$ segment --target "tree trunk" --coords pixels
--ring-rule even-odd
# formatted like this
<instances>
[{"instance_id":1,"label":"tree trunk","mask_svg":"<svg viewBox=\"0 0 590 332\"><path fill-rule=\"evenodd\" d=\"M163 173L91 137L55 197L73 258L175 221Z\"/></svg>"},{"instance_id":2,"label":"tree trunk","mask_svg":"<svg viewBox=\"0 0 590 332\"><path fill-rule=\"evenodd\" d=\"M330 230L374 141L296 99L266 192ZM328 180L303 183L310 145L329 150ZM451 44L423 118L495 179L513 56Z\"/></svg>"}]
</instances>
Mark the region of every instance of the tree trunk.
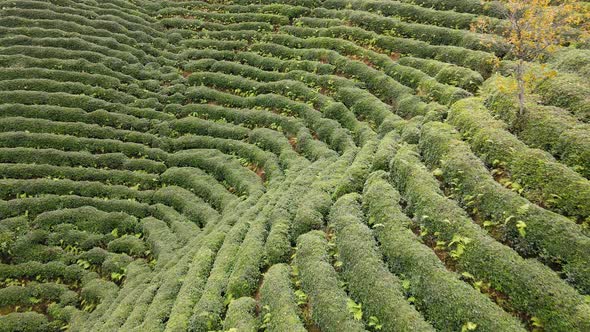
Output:
<instances>
[{"instance_id":1,"label":"tree trunk","mask_svg":"<svg viewBox=\"0 0 590 332\"><path fill-rule=\"evenodd\" d=\"M522 121L526 111L525 108L525 90L524 73L524 69L525 64L523 59L520 59L517 68L517 72L518 94L519 106L518 121L516 122L520 123Z\"/></svg>"}]
</instances>

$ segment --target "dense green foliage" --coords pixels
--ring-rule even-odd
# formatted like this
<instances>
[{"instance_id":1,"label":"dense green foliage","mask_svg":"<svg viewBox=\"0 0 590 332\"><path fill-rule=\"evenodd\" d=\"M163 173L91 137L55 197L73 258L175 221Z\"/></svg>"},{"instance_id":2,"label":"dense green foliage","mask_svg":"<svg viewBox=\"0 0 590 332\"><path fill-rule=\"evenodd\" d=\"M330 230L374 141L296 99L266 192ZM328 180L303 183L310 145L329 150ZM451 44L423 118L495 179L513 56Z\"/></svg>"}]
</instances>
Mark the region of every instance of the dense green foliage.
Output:
<instances>
[{"instance_id":1,"label":"dense green foliage","mask_svg":"<svg viewBox=\"0 0 590 332\"><path fill-rule=\"evenodd\" d=\"M563 48L529 67L540 79L529 86L526 117L517 122L518 102L513 89L514 58L501 35L507 27L500 2L471 0L232 0L200 1L146 0L56 1L2 1L0 13L0 331L201 331L205 332L362 331L590 331L590 83L590 52L585 44ZM481 19L488 21L487 35L470 30Z\"/></svg>"}]
</instances>

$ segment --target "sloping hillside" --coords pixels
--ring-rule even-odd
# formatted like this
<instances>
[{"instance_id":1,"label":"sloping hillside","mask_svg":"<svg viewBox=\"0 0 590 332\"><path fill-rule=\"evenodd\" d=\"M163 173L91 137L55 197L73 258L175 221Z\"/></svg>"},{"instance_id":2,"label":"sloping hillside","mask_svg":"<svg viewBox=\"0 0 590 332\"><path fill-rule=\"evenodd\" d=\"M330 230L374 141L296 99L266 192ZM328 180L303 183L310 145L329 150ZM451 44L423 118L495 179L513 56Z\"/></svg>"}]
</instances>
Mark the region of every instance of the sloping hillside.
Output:
<instances>
[{"instance_id":1,"label":"sloping hillside","mask_svg":"<svg viewBox=\"0 0 590 332\"><path fill-rule=\"evenodd\" d=\"M583 44L554 53L539 71L549 68L554 72L531 89L524 120L516 121L518 107L513 85L514 60L499 35L507 26L498 3L481 4L479 0L296 0L162 1L140 0L8 0L0 4L0 331L462 331L590 331L590 83L590 50ZM472 32L470 27L484 16L490 23L490 35Z\"/></svg>"}]
</instances>

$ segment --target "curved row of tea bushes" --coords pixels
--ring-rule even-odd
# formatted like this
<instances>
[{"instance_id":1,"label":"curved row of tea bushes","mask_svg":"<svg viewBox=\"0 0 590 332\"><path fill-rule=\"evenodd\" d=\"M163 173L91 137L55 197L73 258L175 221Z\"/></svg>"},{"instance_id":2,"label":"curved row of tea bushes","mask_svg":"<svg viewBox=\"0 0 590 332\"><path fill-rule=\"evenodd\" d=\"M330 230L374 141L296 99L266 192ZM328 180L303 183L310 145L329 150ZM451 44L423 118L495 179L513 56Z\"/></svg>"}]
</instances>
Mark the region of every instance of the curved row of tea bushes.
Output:
<instances>
[{"instance_id":1,"label":"curved row of tea bushes","mask_svg":"<svg viewBox=\"0 0 590 332\"><path fill-rule=\"evenodd\" d=\"M267 193L259 199L254 207L243 214L227 234L223 243L217 255L212 269L206 283L201 297L194 307L188 326L188 331L207 331L221 327L225 306L227 300L231 301L231 298L224 298L226 287L236 261L237 255L250 226L248 221L254 218L262 209L264 205L268 204L269 198Z\"/></svg>"},{"instance_id":2,"label":"curved row of tea bushes","mask_svg":"<svg viewBox=\"0 0 590 332\"><path fill-rule=\"evenodd\" d=\"M0 133L0 146L16 148L18 147L43 148L58 148L64 151L87 151L95 154L121 152L127 156L139 158L144 157L157 161L162 161L166 160L168 154L164 151L158 148L149 148L142 144L127 142L111 139L100 139L70 136L71 135L61 135L49 133L34 133L23 131L17 131L13 132L4 132Z\"/></svg>"},{"instance_id":3,"label":"curved row of tea bushes","mask_svg":"<svg viewBox=\"0 0 590 332\"><path fill-rule=\"evenodd\" d=\"M262 311L265 327L270 332L288 331L299 332L306 331L299 315L299 309L296 304L295 297L290 278L291 268L284 264L276 264L271 266L264 275L262 284L260 288L260 304L263 309Z\"/></svg>"},{"instance_id":4,"label":"curved row of tea bushes","mask_svg":"<svg viewBox=\"0 0 590 332\"><path fill-rule=\"evenodd\" d=\"M260 83L240 77L236 76L218 73L200 72L195 72L189 78L189 83L196 85L204 84L218 88L227 89L232 89L235 91L243 91L246 93L255 91L260 94L257 96L268 96L267 100L261 100L258 102L267 104L273 108L281 108L304 119L308 127L316 131L319 136L324 138L334 150L341 152L353 145L354 143L347 140L349 133L342 130L337 122L322 117L320 113L308 105L301 102L295 102L288 100L284 96L298 100L297 96L316 95L318 94L299 82L286 80L266 83ZM242 97L247 103L253 97Z\"/></svg>"},{"instance_id":5,"label":"curved row of tea bushes","mask_svg":"<svg viewBox=\"0 0 590 332\"><path fill-rule=\"evenodd\" d=\"M426 163L433 167L440 167L445 184L453 186L458 199L469 209L475 212L481 219L490 221L500 226L503 240L507 242L524 256L539 255L549 262L558 262L566 279L584 293L590 292L590 274L588 257L590 253L590 239L583 233L583 229L570 220L561 216L538 207L496 182L482 163L470 150L467 144L461 141L459 136L449 125L432 122L423 126L420 141L420 149Z\"/></svg>"},{"instance_id":6,"label":"curved row of tea bushes","mask_svg":"<svg viewBox=\"0 0 590 332\"><path fill-rule=\"evenodd\" d=\"M333 159L322 159L310 164L302 165L296 177L291 182L289 189L281 198L276 214L271 215L272 219L268 236L264 245L265 258L269 265L288 262L292 250L290 233L292 232L293 222L297 209L306 196L306 194L316 177L322 170L331 166Z\"/></svg>"},{"instance_id":7,"label":"curved row of tea bushes","mask_svg":"<svg viewBox=\"0 0 590 332\"><path fill-rule=\"evenodd\" d=\"M529 63L530 70L534 75L538 75L539 79L532 84L531 89L534 93L538 94L540 100L543 104L561 107L567 110L580 121L588 123L590 120L590 88L584 78L574 73L553 70L550 64L548 68L534 63ZM507 60L503 60L500 64L500 72L504 75L510 75L514 73L516 69L516 62Z\"/></svg>"},{"instance_id":8,"label":"curved row of tea bushes","mask_svg":"<svg viewBox=\"0 0 590 332\"><path fill-rule=\"evenodd\" d=\"M144 159L129 158L122 153L112 153L92 154L87 151L64 151L51 148L44 149L40 148L16 147L10 148L0 148L0 162L5 163L34 164L41 164L66 167L79 167L94 168L102 170L113 169L144 172L150 174L156 174L166 171L166 165L162 162Z\"/></svg>"},{"instance_id":9,"label":"curved row of tea bushes","mask_svg":"<svg viewBox=\"0 0 590 332\"><path fill-rule=\"evenodd\" d=\"M36 312L28 311L30 312L17 313L15 312L0 316L0 331L5 332L12 332L16 331L29 332L34 332L49 331L50 327L48 326L48 322L47 317L43 315Z\"/></svg>"},{"instance_id":10,"label":"curved row of tea bushes","mask_svg":"<svg viewBox=\"0 0 590 332\"><path fill-rule=\"evenodd\" d=\"M368 84L369 89L377 89L377 95L392 95L397 98L404 94L411 94L412 89L421 91L431 99L445 104L469 95L469 92L457 87L441 83L420 70L394 62L390 57L364 48L344 39L338 39L346 36L319 33L318 37L310 36L273 35L271 41L276 44L253 44L251 50L259 51L262 45L264 51L273 51L272 47L278 48L274 45L284 45L277 50L291 57L298 55L303 58L317 60L326 59L338 69L347 75L353 77L357 77ZM392 86L393 91L388 91L374 83L379 77L382 84L388 84ZM356 56L371 62L371 66L353 61ZM382 69L382 73L371 67ZM372 76L363 74L371 71ZM389 77L387 80L382 77Z\"/></svg>"},{"instance_id":11,"label":"curved row of tea bushes","mask_svg":"<svg viewBox=\"0 0 590 332\"><path fill-rule=\"evenodd\" d=\"M234 158L214 149L191 149L178 152L170 156L168 161L169 167L195 167L204 170L209 174L213 175L219 182L226 183L234 189L232 190L239 196L243 195L258 196L265 191L262 181L254 172L241 166L240 162Z\"/></svg>"},{"instance_id":12,"label":"curved row of tea bushes","mask_svg":"<svg viewBox=\"0 0 590 332\"><path fill-rule=\"evenodd\" d=\"M344 9L348 8L370 12L377 12L384 16L390 16L397 17L405 21L457 29L469 30L472 24L477 22L479 15L449 10L436 10L430 7L422 7L413 3L405 3L401 1L390 1L372 0L368 1L354 0L329 0L322 3L323 8L336 9ZM490 17L490 25L498 29L503 26L503 22L499 19Z\"/></svg>"},{"instance_id":13,"label":"curved row of tea bushes","mask_svg":"<svg viewBox=\"0 0 590 332\"><path fill-rule=\"evenodd\" d=\"M256 314L256 300L250 297L244 297L237 299L230 302L226 316L223 325L224 330L230 330L232 329L240 331L257 331L259 323Z\"/></svg>"},{"instance_id":14,"label":"curved row of tea bushes","mask_svg":"<svg viewBox=\"0 0 590 332\"><path fill-rule=\"evenodd\" d=\"M80 105L84 105L87 112L100 110L104 110L125 115L130 115L142 118L152 119L167 120L171 118L170 115L151 109L138 107L131 105L125 105L113 103L89 96L85 95L78 95L61 92L52 92L34 91L18 90L16 91L2 91L0 95L3 101L7 103L30 105L40 104L76 108Z\"/></svg>"},{"instance_id":15,"label":"curved row of tea bushes","mask_svg":"<svg viewBox=\"0 0 590 332\"><path fill-rule=\"evenodd\" d=\"M360 192L373 166L373 163L378 142L377 140L371 140L362 146L351 165L347 169L340 182L336 188L333 197L337 199L345 194L349 193Z\"/></svg>"},{"instance_id":16,"label":"curved row of tea bushes","mask_svg":"<svg viewBox=\"0 0 590 332\"><path fill-rule=\"evenodd\" d=\"M208 239L200 242L203 247L195 246L193 242L188 246L190 251L186 255L182 255L177 264L172 268L166 268L160 276L157 282L161 283L154 295L149 305L144 305L144 310L139 306L135 306L133 313L138 313L136 320L132 320L132 316L128 317L122 329L133 328L143 330L163 330L166 324L180 290L184 284L184 280L189 272L193 264L198 264L202 262L193 260L200 258L199 253L202 249L208 249L217 252L222 243L222 238L215 235L216 236L209 236ZM144 295L151 296L149 292L144 291ZM210 267L206 263L204 269Z\"/></svg>"},{"instance_id":17,"label":"curved row of tea bushes","mask_svg":"<svg viewBox=\"0 0 590 332\"><path fill-rule=\"evenodd\" d=\"M313 320L323 331L364 331L363 323L353 318L352 314L348 311L347 304L348 297L346 293L339 285L336 272L329 261L328 250L328 244L325 238L325 234L320 231L314 231L301 235L297 240L297 250L295 259L295 263L301 283L301 286L308 298L310 305L310 309Z\"/></svg>"},{"instance_id":18,"label":"curved row of tea bushes","mask_svg":"<svg viewBox=\"0 0 590 332\"><path fill-rule=\"evenodd\" d=\"M185 278L172 307L166 327L165 331L186 331L189 319L192 313L192 309L203 290L207 277L213 264L215 253L208 249L204 248L199 250L193 259Z\"/></svg>"},{"instance_id":19,"label":"curved row of tea bushes","mask_svg":"<svg viewBox=\"0 0 590 332\"><path fill-rule=\"evenodd\" d=\"M477 98L468 98L457 103L449 110L448 122L453 125L467 138L472 149L488 166L497 166L500 162L509 171L511 181L519 184L523 189L523 195L533 202L541 204L549 209L569 217L580 218L584 219L590 216L590 207L587 203L590 199L590 182L577 173L559 163L546 152L529 148L506 130L503 122L494 119L485 107L481 99Z\"/></svg>"},{"instance_id":20,"label":"curved row of tea bushes","mask_svg":"<svg viewBox=\"0 0 590 332\"><path fill-rule=\"evenodd\" d=\"M459 330L469 322L477 324L477 328L483 331L523 331L518 321L506 313L478 291L466 283L460 280L456 274L446 269L434 252L424 244L409 228L412 224L412 220L403 213L399 203L401 196L387 181L389 174L383 171L378 171L371 174L365 185L363 193L363 207L367 212L368 224L373 227L381 249L391 270L397 275L403 275L409 283L409 292L416 300L416 306L435 328L452 331Z\"/></svg>"},{"instance_id":21,"label":"curved row of tea bushes","mask_svg":"<svg viewBox=\"0 0 590 332\"><path fill-rule=\"evenodd\" d=\"M228 189L221 184L212 176L197 168L191 167L171 167L161 174L160 179L163 183L171 184L182 187L189 190L198 196L204 198L209 204L220 212L231 206L232 202L238 198L226 190Z\"/></svg>"},{"instance_id":22,"label":"curved row of tea bushes","mask_svg":"<svg viewBox=\"0 0 590 332\"><path fill-rule=\"evenodd\" d=\"M503 4L499 1L493 1L482 3L476 0L448 0L444 2L440 2L435 0L400 0L400 2L416 4L424 7L439 10L444 10L453 11L461 13L470 13L489 16L492 17L503 18Z\"/></svg>"},{"instance_id":23,"label":"curved row of tea bushes","mask_svg":"<svg viewBox=\"0 0 590 332\"><path fill-rule=\"evenodd\" d=\"M31 133L45 133L74 136L86 138L107 139L113 139L118 141L142 144L151 147L160 147L166 149L166 145L160 138L155 135L141 132L124 130L77 122L62 122L40 119L35 119L20 117L2 117L0 120L0 132L21 131L27 131Z\"/></svg>"},{"instance_id":24,"label":"curved row of tea bushes","mask_svg":"<svg viewBox=\"0 0 590 332\"><path fill-rule=\"evenodd\" d=\"M244 296L254 295L257 288L260 284L261 270L268 265L267 261L270 257L266 256L268 247L275 249L273 241L269 244L267 241L269 234L278 221L279 222L292 219L294 214L294 207L302 200L302 196L297 190L297 180L302 171L307 168L297 168L299 169L290 170L289 175L279 186L281 195L276 194L270 195L270 203L263 208L255 219L250 222L250 228L238 253L238 258L229 279L226 294L231 298L236 298Z\"/></svg>"},{"instance_id":25,"label":"curved row of tea bushes","mask_svg":"<svg viewBox=\"0 0 590 332\"><path fill-rule=\"evenodd\" d=\"M347 194L338 199L332 207L329 216L329 224L334 230L335 241L338 252L338 259L342 261L342 272L344 279L348 282L347 287L351 295L361 303L366 312L365 321L371 316L376 317L382 326L383 331L430 331L434 330L424 319L416 309L408 303L404 296L401 281L387 270L378 251L372 232L362 221L363 215L359 204L360 194Z\"/></svg>"},{"instance_id":26,"label":"curved row of tea bushes","mask_svg":"<svg viewBox=\"0 0 590 332\"><path fill-rule=\"evenodd\" d=\"M329 212L330 207L333 203L334 192L342 180L348 168L354 161L359 149L349 150L327 168L319 172L315 180L304 194L302 201L297 208L295 216L289 229L289 233L291 241L295 241L300 235L315 229L322 229L325 225L325 217Z\"/></svg>"},{"instance_id":27,"label":"curved row of tea bushes","mask_svg":"<svg viewBox=\"0 0 590 332\"><path fill-rule=\"evenodd\" d=\"M495 115L508 124L509 128L516 132L518 138L530 146L543 149L551 153L563 163L571 167L585 177L590 179L590 138L587 133L590 129L589 125L581 123L565 110L560 108L529 103L526 108L530 109L525 114L525 118L515 126L516 116L518 112L517 97L515 91L500 91L499 86L509 87L516 82L508 78L497 75L486 81L482 86L481 95L487 108Z\"/></svg>"},{"instance_id":28,"label":"curved row of tea bushes","mask_svg":"<svg viewBox=\"0 0 590 332\"><path fill-rule=\"evenodd\" d=\"M470 50L479 50L494 53L500 57L507 52L507 45L502 43L501 39L490 36L472 32L468 30L461 30L418 23L407 23L395 17L389 17L362 11L346 9L332 10L321 8L316 8L309 14L311 17L326 18L339 18L343 24L337 25L347 25L347 23L372 31L380 35L406 38L426 42L432 45L443 45L461 47ZM486 44L481 42L485 38L490 39L490 43Z\"/></svg>"},{"instance_id":29,"label":"curved row of tea bushes","mask_svg":"<svg viewBox=\"0 0 590 332\"><path fill-rule=\"evenodd\" d=\"M308 105L292 101L285 97L274 94L259 95L254 97L242 97L235 95L200 86L187 90L187 96L188 98L214 102L226 107L245 108L269 107L273 109L301 111L300 112L312 111L309 113L315 118L321 117L318 111L313 111L313 108ZM353 144L349 134L342 129L336 121L327 119L323 119L326 121L319 121L325 125L319 128L319 124L312 125L312 129L321 129L329 136L324 138L326 140L333 140L335 145L339 143L344 145ZM311 159L316 159L322 156L336 155L335 151L329 149L327 145L316 145L315 142L313 146L309 146L310 150L306 152L306 147L302 145L301 149L307 153ZM323 142L313 138L306 127L298 131L298 146L307 138L314 141ZM311 123L312 119L308 117L306 121ZM308 132L301 132L303 130Z\"/></svg>"},{"instance_id":30,"label":"curved row of tea bushes","mask_svg":"<svg viewBox=\"0 0 590 332\"><path fill-rule=\"evenodd\" d=\"M546 79L537 86L535 90L540 95L543 102L548 104L566 108L582 121L586 122L590 122L590 88L585 80L577 75L569 74L559 74L554 77Z\"/></svg>"},{"instance_id":31,"label":"curved row of tea bushes","mask_svg":"<svg viewBox=\"0 0 590 332\"><path fill-rule=\"evenodd\" d=\"M217 61L208 58L190 62L184 68L190 67L191 71L204 70L218 72L250 78L258 81L269 82L285 80L293 80L302 81L313 88L317 85L327 89L331 88L327 83L336 79L336 77L329 77L321 76L299 70L293 70L286 73L278 73L274 71L266 71L252 66L226 61ZM342 105L335 103L326 96L313 93L306 89L297 89L304 93L302 97L306 98L306 101L313 102L325 116L337 120L344 128L348 129L355 134L356 142L364 139L367 129L363 127L363 124L357 120L347 108ZM270 59L254 53L250 53L255 60ZM234 58L217 53L213 57L230 58ZM255 89L263 94L264 89ZM283 63L277 59L276 61Z\"/></svg>"},{"instance_id":32,"label":"curved row of tea bushes","mask_svg":"<svg viewBox=\"0 0 590 332\"><path fill-rule=\"evenodd\" d=\"M186 135L172 141L174 148L183 152L199 149L207 149L216 150L229 155L236 155L237 159L249 166L260 167L265 175L261 178L264 182L267 178L271 181L282 178L283 174L276 156L270 152L265 151L261 149L256 145L235 140L212 137L208 136Z\"/></svg>"},{"instance_id":33,"label":"curved row of tea bushes","mask_svg":"<svg viewBox=\"0 0 590 332\"><path fill-rule=\"evenodd\" d=\"M409 211L416 216L417 221L422 227L426 227L431 234L436 234L434 240L443 241L454 257L454 262L461 271L468 272L478 280L489 282L492 288L506 295L511 306L516 310L527 313L537 318L545 328L555 330L583 331L588 329L588 322L584 317L590 312L590 308L583 297L551 270L537 261L524 259L511 249L494 240L468 217L466 213L456 204L444 196L437 181L423 165L414 149L410 146L403 146L398 151L391 164L391 172L393 180L408 205Z\"/></svg>"},{"instance_id":34,"label":"curved row of tea bushes","mask_svg":"<svg viewBox=\"0 0 590 332\"><path fill-rule=\"evenodd\" d=\"M579 49L569 47L571 48L562 48L550 56L547 62L555 69L561 72L567 72L579 75L581 77L586 77L586 75L590 73L590 63L588 60L589 51L586 49Z\"/></svg>"},{"instance_id":35,"label":"curved row of tea bushes","mask_svg":"<svg viewBox=\"0 0 590 332\"><path fill-rule=\"evenodd\" d=\"M371 92L385 102L393 105L398 109L405 110L407 105L407 113L418 113L423 112L429 106L420 100L420 98L410 93L413 90L399 83L392 78L360 62L351 60L330 49L323 49L324 45L309 45L311 48L300 49L294 48L297 44L289 44L290 38L282 38L285 40L278 41L278 35L273 37L273 44L256 44L251 47L255 51L264 54L270 54L276 57L303 58L308 59L319 60L323 59L327 60L341 70L346 76L359 78ZM342 45L344 41L330 38L313 39L319 44L324 41L335 46ZM306 40L311 44L310 39ZM283 43L288 45L281 45Z\"/></svg>"},{"instance_id":36,"label":"curved row of tea bushes","mask_svg":"<svg viewBox=\"0 0 590 332\"><path fill-rule=\"evenodd\" d=\"M119 129L135 131L147 131L151 129L151 124L149 119L144 119L133 116L102 110L87 112L79 108L55 106L51 105L35 105L13 104L2 104L0 107L2 117L20 117L49 120L63 122L78 122L90 124L94 124Z\"/></svg>"},{"instance_id":37,"label":"curved row of tea bushes","mask_svg":"<svg viewBox=\"0 0 590 332\"><path fill-rule=\"evenodd\" d=\"M358 40L367 42L371 41L374 46L386 51L403 55L408 55L426 59L432 59L450 63L465 67L476 71L485 77L489 76L492 72L496 58L493 54L481 51L470 50L460 47L455 46L433 45L422 41L382 35L356 27L339 26L327 28L320 28L316 29L290 26L281 27L281 30L300 37L308 36L327 37Z\"/></svg>"},{"instance_id":38,"label":"curved row of tea bushes","mask_svg":"<svg viewBox=\"0 0 590 332\"><path fill-rule=\"evenodd\" d=\"M182 277L189 269L188 264L200 248L199 244L216 251L223 240L223 236L211 230L218 227L223 227L224 222L207 224L200 235L191 239L187 246L176 251L170 260L158 261L152 274L141 274L135 278L133 282L126 283L119 293L119 298L111 302L108 307L100 307L90 315L97 317L103 317L89 322L95 329L106 328L114 328L118 326L124 326L130 328L143 324L163 324L163 319L173 307L175 294L181 286ZM143 321L144 317L150 317L152 321Z\"/></svg>"},{"instance_id":39,"label":"curved row of tea bushes","mask_svg":"<svg viewBox=\"0 0 590 332\"><path fill-rule=\"evenodd\" d=\"M15 163L2 163L0 166L0 177L15 179L26 179L43 178L62 179L66 178L76 181L97 181L109 184L131 186L129 187L137 186L142 189L155 189L159 184L158 174L150 173L145 173L133 171L112 169L100 169L89 167L84 167L58 166L43 164Z\"/></svg>"}]
</instances>

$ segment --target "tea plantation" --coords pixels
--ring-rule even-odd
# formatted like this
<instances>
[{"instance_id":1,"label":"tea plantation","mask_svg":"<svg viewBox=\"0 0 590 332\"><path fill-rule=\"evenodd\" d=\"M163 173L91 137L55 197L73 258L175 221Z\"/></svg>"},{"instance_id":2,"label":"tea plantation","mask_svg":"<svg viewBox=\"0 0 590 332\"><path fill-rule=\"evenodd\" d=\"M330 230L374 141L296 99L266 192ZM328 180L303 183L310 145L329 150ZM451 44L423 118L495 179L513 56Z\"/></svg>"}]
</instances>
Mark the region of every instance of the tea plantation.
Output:
<instances>
[{"instance_id":1,"label":"tea plantation","mask_svg":"<svg viewBox=\"0 0 590 332\"><path fill-rule=\"evenodd\" d=\"M230 0L204 1L105 0L7 0L0 3L0 331L266 331L270 332L439 331L590 331L590 43L565 47L529 67L534 71L551 70L552 74L529 87L526 116L518 121L518 99L513 90L515 61L501 35L508 27L500 3L475 0ZM484 17L490 25L486 36L470 28Z\"/></svg>"}]
</instances>

